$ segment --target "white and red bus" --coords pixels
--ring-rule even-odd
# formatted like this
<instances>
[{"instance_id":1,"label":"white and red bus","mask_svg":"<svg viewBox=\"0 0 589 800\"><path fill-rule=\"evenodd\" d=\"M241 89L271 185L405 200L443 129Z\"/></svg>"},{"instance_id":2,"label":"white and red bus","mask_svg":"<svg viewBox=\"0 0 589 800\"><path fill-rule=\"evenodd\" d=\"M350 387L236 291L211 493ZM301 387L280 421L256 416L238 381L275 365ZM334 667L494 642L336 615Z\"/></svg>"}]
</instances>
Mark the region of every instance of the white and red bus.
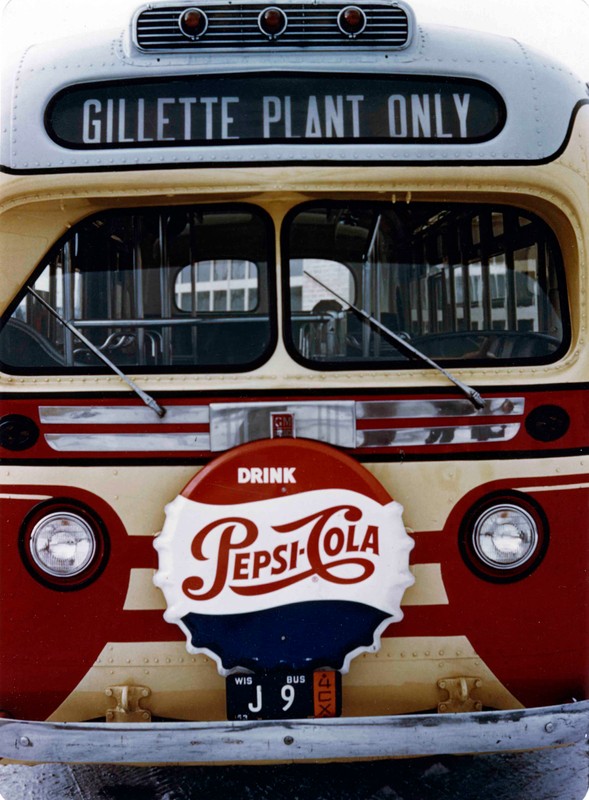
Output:
<instances>
[{"instance_id":1,"label":"white and red bus","mask_svg":"<svg viewBox=\"0 0 589 800\"><path fill-rule=\"evenodd\" d=\"M0 312L2 515L0 574L0 757L20 761L186 763L364 758L528 749L573 744L587 736L589 477L589 98L586 85L565 68L517 41L419 23L408 3L381 0L203 3L158 2L138 6L122 28L31 46L4 76Z\"/></svg>"}]
</instances>

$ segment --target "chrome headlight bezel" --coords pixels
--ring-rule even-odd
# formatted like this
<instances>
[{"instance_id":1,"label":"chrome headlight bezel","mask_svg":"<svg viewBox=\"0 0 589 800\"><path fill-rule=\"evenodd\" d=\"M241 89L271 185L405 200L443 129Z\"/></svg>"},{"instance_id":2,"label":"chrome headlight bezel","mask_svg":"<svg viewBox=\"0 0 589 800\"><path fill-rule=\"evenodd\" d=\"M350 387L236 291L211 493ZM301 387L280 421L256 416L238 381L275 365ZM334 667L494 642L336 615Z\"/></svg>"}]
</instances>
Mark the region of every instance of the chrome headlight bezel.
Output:
<instances>
[{"instance_id":1,"label":"chrome headlight bezel","mask_svg":"<svg viewBox=\"0 0 589 800\"><path fill-rule=\"evenodd\" d=\"M67 501L53 500L35 507L25 520L20 533L19 544L22 559L29 573L44 586L61 591L68 591L83 588L93 582L105 567L110 550L108 537L104 525L94 513L80 504Z\"/></svg>"},{"instance_id":2,"label":"chrome headlight bezel","mask_svg":"<svg viewBox=\"0 0 589 800\"><path fill-rule=\"evenodd\" d=\"M501 492L495 494L476 504L466 515L460 530L459 543L463 558L469 568L479 577L492 582L510 583L527 577L540 565L547 551L549 540L549 532L546 517L540 506L527 495Z\"/></svg>"}]
</instances>

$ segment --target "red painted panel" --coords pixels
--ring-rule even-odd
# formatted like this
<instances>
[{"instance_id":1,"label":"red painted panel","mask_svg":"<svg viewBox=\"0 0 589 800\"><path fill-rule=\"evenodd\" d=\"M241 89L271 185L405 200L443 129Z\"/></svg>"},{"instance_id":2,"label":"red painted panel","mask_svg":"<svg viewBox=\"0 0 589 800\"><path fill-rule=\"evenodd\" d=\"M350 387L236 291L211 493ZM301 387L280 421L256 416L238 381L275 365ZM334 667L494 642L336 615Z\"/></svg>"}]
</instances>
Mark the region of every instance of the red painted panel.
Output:
<instances>
[{"instance_id":1,"label":"red painted panel","mask_svg":"<svg viewBox=\"0 0 589 800\"><path fill-rule=\"evenodd\" d=\"M544 705L589 695L588 629L589 489L564 487L589 481L589 475L532 479L521 477L480 486L456 504L442 532L416 533L412 563L440 562L450 606L406 606L404 620L388 629L389 636L428 636L465 635L499 680L525 705ZM3 599L0 620L0 706L14 716L42 720L60 704L82 678L108 641L181 641L184 637L177 627L163 622L162 611L122 611L131 567L157 567L151 538L128 536L114 510L94 493L68 487L8 486L1 489L15 498L3 501L0 514L2 550L0 577ZM25 570L17 545L23 518L40 500L19 498L18 494L47 494L85 504L101 517L110 536L111 556L104 572L94 583L76 592L59 592L41 585ZM475 576L462 559L458 546L458 529L467 510L490 492L523 490L541 505L549 522L550 542L545 558L531 575L511 584L490 583ZM551 487L548 491L533 491L532 486Z\"/></svg>"},{"instance_id":2,"label":"red painted panel","mask_svg":"<svg viewBox=\"0 0 589 800\"><path fill-rule=\"evenodd\" d=\"M364 457L375 455L398 457L408 454L412 456L469 456L486 453L491 456L527 452L531 454L554 451L587 451L589 447L589 407L586 390L558 389L539 392L506 389L502 391L485 392L485 398L516 396L525 398L525 414L521 416L499 416L363 419L357 421L357 430L411 428L447 427L450 431L457 426L488 425L498 427L503 424L520 423L520 429L516 436L508 441L488 439L467 444L447 443L433 443L410 447L394 446L365 448L350 451ZM0 447L0 455L11 461L53 462L69 458L90 463L118 460L140 463L147 459L198 458L210 457L211 453L207 450L186 451L181 454L173 450L133 452L56 452L45 442L44 433L84 434L178 432L205 433L209 430L207 424L159 424L154 416L154 425L97 425L56 423L40 425L38 407L44 405L130 406L144 407L134 396L122 397L74 397L70 395L39 399L6 397L3 401L3 413L8 414L21 414L33 420L41 428L41 435L34 446L22 451L9 451ZM564 409L570 418L570 426L564 435L551 442L538 441L527 432L524 419L535 409L546 405L555 405ZM440 393L393 395L385 393L338 395L301 395L280 396L280 402L307 402L347 400L431 400L440 399ZM228 398L219 396L195 399L181 398L157 398L161 404L168 407L226 402ZM275 396L256 396L242 402L245 408L249 402L270 402L278 400Z\"/></svg>"},{"instance_id":3,"label":"red painted panel","mask_svg":"<svg viewBox=\"0 0 589 800\"><path fill-rule=\"evenodd\" d=\"M174 628L163 621L161 612L122 612L131 567L156 567L151 540L127 536L120 520L111 507L93 493L69 487L3 486L1 492L51 495L56 498L64 497L84 504L97 513L106 526L111 541L111 555L104 572L94 583L78 591L62 592L43 586L28 573L19 554L18 539L24 516L41 501L32 500L4 499L1 506L2 554L0 561L0 585L2 589L2 612L0 618L0 706L16 718L44 719L64 700L88 670L108 641L173 640L179 638Z\"/></svg>"},{"instance_id":4,"label":"red painted panel","mask_svg":"<svg viewBox=\"0 0 589 800\"><path fill-rule=\"evenodd\" d=\"M466 635L477 652L502 683L526 706L545 705L589 697L589 537L588 532L589 488L558 489L558 485L588 483L589 476L574 476L555 479L517 479L486 484L462 498L451 513L443 532L416 534L415 561L439 561L450 605L435 607L406 607L404 620L386 633L391 636ZM551 491L525 492L542 506L548 520L550 540L545 557L532 574L514 583L503 584L486 581L473 574L461 557L458 547L458 531L465 513L479 499L497 490L510 491L534 485L555 487Z\"/></svg>"}]
</instances>

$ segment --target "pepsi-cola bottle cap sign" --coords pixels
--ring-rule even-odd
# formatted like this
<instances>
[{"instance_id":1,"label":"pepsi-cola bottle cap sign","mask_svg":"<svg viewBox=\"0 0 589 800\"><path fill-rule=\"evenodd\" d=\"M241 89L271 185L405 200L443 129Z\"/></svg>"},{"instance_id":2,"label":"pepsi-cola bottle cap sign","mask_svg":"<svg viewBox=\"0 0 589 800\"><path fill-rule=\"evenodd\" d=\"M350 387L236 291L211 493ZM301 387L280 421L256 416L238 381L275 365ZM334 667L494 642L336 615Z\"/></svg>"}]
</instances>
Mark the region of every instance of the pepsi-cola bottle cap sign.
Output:
<instances>
[{"instance_id":1,"label":"pepsi-cola bottle cap sign","mask_svg":"<svg viewBox=\"0 0 589 800\"><path fill-rule=\"evenodd\" d=\"M167 600L166 621L179 625L186 635L189 651L211 654L223 676L238 668L258 670L328 668L347 670L350 660L360 652L377 649L383 628L403 618L400 605L404 590L415 581L409 570L409 553L413 544L402 523L402 509L365 468L333 448L304 439L258 441L229 451L202 470L166 509L166 524L154 543L159 555L159 568L154 579Z\"/></svg>"}]
</instances>

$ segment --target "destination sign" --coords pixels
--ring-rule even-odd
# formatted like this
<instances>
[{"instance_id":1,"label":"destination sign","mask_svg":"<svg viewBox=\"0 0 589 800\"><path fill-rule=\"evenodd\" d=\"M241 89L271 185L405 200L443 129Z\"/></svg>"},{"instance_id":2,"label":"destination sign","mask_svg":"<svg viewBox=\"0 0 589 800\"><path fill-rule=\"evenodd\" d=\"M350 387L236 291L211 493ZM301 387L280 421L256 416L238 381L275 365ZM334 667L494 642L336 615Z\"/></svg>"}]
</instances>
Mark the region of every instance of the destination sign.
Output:
<instances>
[{"instance_id":1,"label":"destination sign","mask_svg":"<svg viewBox=\"0 0 589 800\"><path fill-rule=\"evenodd\" d=\"M53 98L46 112L46 127L52 138L65 148L84 149L227 145L265 143L431 143L446 144L484 141L496 136L504 124L505 108L502 99L491 87L474 80L434 77L287 74L189 76L167 79L86 84L67 88Z\"/></svg>"}]
</instances>

